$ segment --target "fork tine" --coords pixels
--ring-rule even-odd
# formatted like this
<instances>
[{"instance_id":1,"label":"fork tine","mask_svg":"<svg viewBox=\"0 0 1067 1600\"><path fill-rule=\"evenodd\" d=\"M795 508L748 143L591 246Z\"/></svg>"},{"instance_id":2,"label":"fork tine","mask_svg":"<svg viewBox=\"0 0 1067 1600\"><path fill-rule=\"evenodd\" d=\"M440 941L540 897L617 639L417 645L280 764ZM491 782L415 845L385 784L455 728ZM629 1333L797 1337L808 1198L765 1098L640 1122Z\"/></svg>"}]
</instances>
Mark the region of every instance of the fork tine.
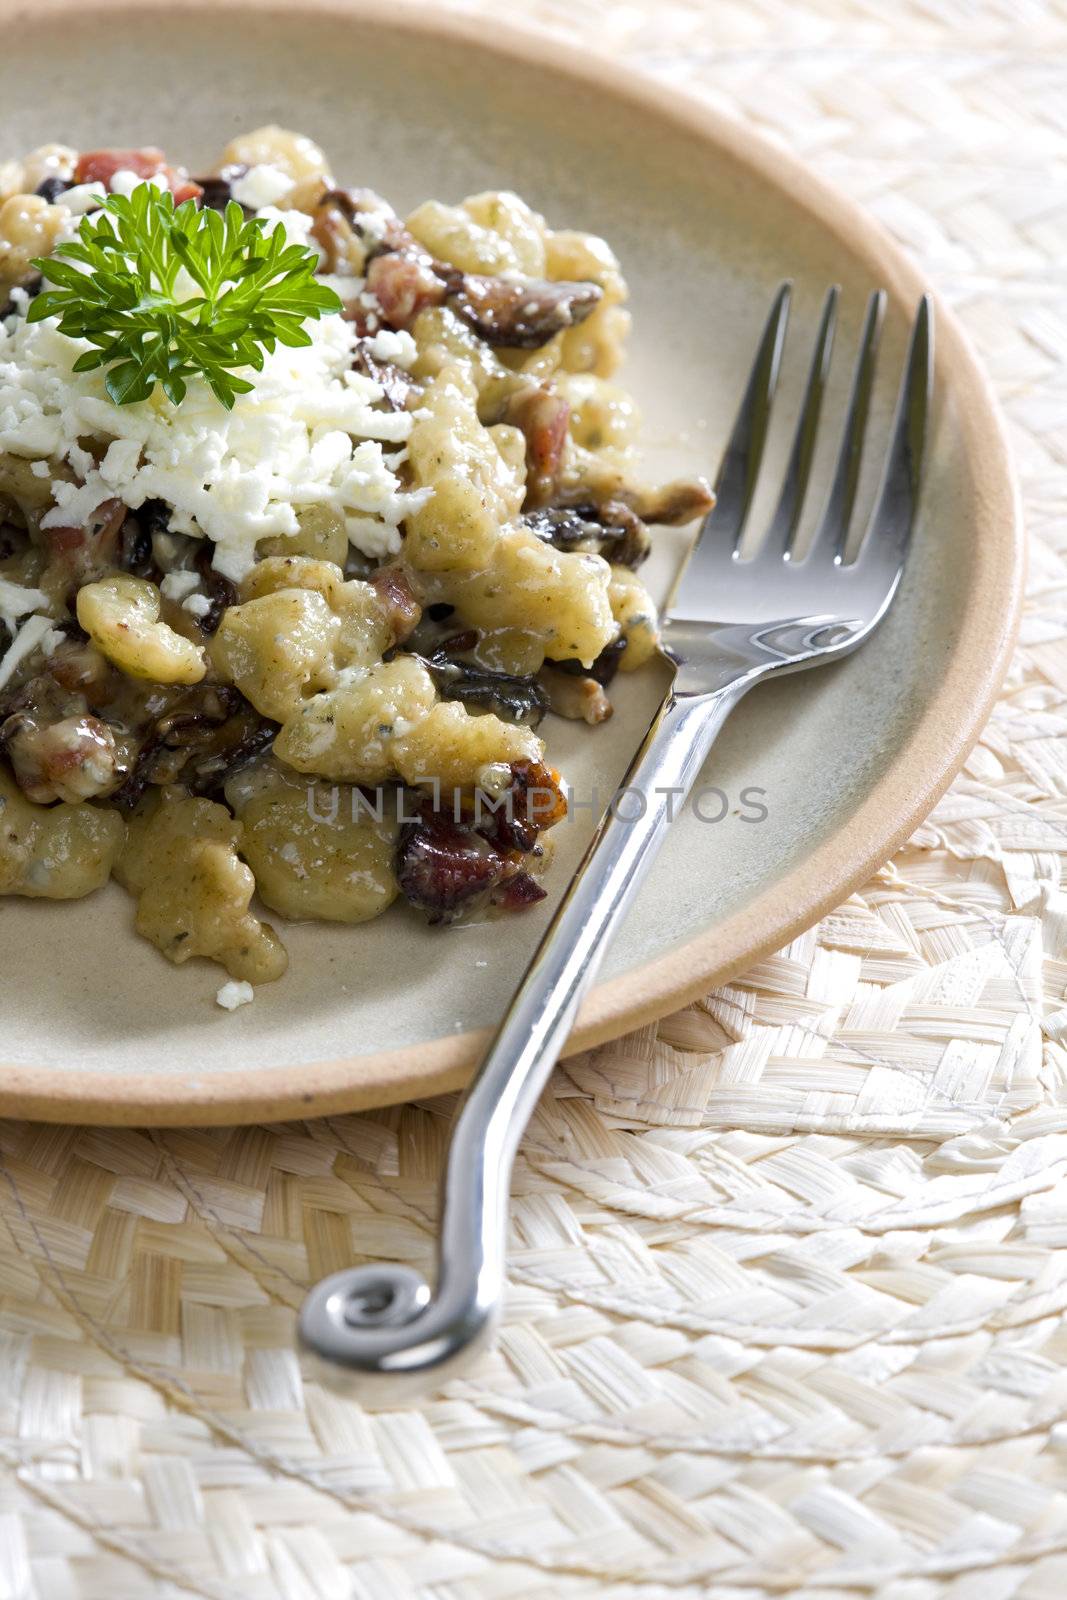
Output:
<instances>
[{"instance_id":1,"label":"fork tine","mask_svg":"<svg viewBox=\"0 0 1067 1600\"><path fill-rule=\"evenodd\" d=\"M920 481L932 382L933 314L929 295L924 295L919 303L895 410L888 453L874 509L853 566L863 577L884 570L889 584L899 572L910 540Z\"/></svg>"},{"instance_id":2,"label":"fork tine","mask_svg":"<svg viewBox=\"0 0 1067 1600\"><path fill-rule=\"evenodd\" d=\"M806 560L829 557L838 562L846 544L859 478L863 443L872 392L876 357L886 300L885 291L877 290L869 297L846 414L845 427L826 504Z\"/></svg>"},{"instance_id":3,"label":"fork tine","mask_svg":"<svg viewBox=\"0 0 1067 1600\"><path fill-rule=\"evenodd\" d=\"M830 364L840 291L839 286L833 285L825 299L799 417L789 455L780 496L769 530L759 549L760 557L790 557L795 541L809 480L825 386Z\"/></svg>"},{"instance_id":4,"label":"fork tine","mask_svg":"<svg viewBox=\"0 0 1067 1600\"><path fill-rule=\"evenodd\" d=\"M734 549L739 545L753 497L766 437L771 405L778 377L792 290L791 282L785 280L777 291L720 468L715 488L716 500L709 529L717 541L731 541Z\"/></svg>"}]
</instances>

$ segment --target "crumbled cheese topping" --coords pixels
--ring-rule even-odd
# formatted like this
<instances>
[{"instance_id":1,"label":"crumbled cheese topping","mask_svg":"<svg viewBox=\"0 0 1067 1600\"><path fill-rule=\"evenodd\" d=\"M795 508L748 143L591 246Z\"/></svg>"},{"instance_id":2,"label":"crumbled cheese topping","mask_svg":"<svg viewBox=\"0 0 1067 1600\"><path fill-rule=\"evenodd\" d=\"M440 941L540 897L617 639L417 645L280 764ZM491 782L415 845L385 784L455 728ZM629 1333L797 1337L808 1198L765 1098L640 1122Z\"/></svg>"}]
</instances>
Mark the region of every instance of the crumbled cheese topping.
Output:
<instances>
[{"instance_id":1,"label":"crumbled cheese topping","mask_svg":"<svg viewBox=\"0 0 1067 1600\"><path fill-rule=\"evenodd\" d=\"M49 602L45 593L41 589L24 586L0 576L0 619L14 632L15 619L25 614L48 606Z\"/></svg>"},{"instance_id":2,"label":"crumbled cheese topping","mask_svg":"<svg viewBox=\"0 0 1067 1600\"><path fill-rule=\"evenodd\" d=\"M411 334L405 331L395 331L383 329L365 340L365 346L369 354L376 360L390 362L406 370L412 366L417 356L417 347Z\"/></svg>"},{"instance_id":3,"label":"crumbled cheese topping","mask_svg":"<svg viewBox=\"0 0 1067 1600\"><path fill-rule=\"evenodd\" d=\"M254 989L250 982L230 980L219 988L216 997L216 1001L219 1006L229 1011L233 1011L244 1005L252 1003L254 999Z\"/></svg>"},{"instance_id":4,"label":"crumbled cheese topping","mask_svg":"<svg viewBox=\"0 0 1067 1600\"><path fill-rule=\"evenodd\" d=\"M156 173L147 178L130 169L119 169L114 172L109 181L109 188L112 193L128 198L136 188L147 181L161 191L170 187L166 175Z\"/></svg>"},{"instance_id":5,"label":"crumbled cheese topping","mask_svg":"<svg viewBox=\"0 0 1067 1600\"><path fill-rule=\"evenodd\" d=\"M67 462L83 482L55 482L55 506L42 518L42 526L83 526L102 501L115 497L135 510L148 499L160 498L173 508L171 530L215 541L215 568L237 582L252 567L257 540L298 532L297 509L325 503L343 515L352 544L369 556L382 557L400 550L399 522L425 502L432 490L405 492L395 470L401 461L383 451L383 445L403 446L413 426L410 414L373 409L382 398L382 387L351 369L358 336L352 324L336 313L306 324L310 345L294 349L279 344L258 373L249 372L255 386L227 412L202 379L191 379L185 400L177 408L158 393L144 401L117 408L106 395L103 372L74 373L74 362L90 346L59 332L55 318L30 325L21 315L0 324L0 453ZM258 213L302 243L313 220L302 212L279 212L267 205ZM83 447L87 438L107 445L99 463ZM408 358L408 346L387 344L391 359Z\"/></svg>"},{"instance_id":6,"label":"crumbled cheese topping","mask_svg":"<svg viewBox=\"0 0 1067 1600\"><path fill-rule=\"evenodd\" d=\"M101 209L107 194L104 184L98 181L72 186L59 196L57 203L73 215L80 216L94 210Z\"/></svg>"},{"instance_id":7,"label":"crumbled cheese topping","mask_svg":"<svg viewBox=\"0 0 1067 1600\"><path fill-rule=\"evenodd\" d=\"M183 601L199 587L200 580L198 573L191 571L174 571L163 577L160 586L161 592L165 598L177 602Z\"/></svg>"},{"instance_id":8,"label":"crumbled cheese topping","mask_svg":"<svg viewBox=\"0 0 1067 1600\"><path fill-rule=\"evenodd\" d=\"M51 653L64 636L54 628L50 617L39 615L32 615L24 622L15 635L11 643L0 659L0 689L5 686L23 660L39 647L47 654Z\"/></svg>"},{"instance_id":9,"label":"crumbled cheese topping","mask_svg":"<svg viewBox=\"0 0 1067 1600\"><path fill-rule=\"evenodd\" d=\"M256 211L268 206L273 206L293 189L295 181L277 167L266 165L255 165L240 177L230 182L231 196L241 204Z\"/></svg>"}]
</instances>

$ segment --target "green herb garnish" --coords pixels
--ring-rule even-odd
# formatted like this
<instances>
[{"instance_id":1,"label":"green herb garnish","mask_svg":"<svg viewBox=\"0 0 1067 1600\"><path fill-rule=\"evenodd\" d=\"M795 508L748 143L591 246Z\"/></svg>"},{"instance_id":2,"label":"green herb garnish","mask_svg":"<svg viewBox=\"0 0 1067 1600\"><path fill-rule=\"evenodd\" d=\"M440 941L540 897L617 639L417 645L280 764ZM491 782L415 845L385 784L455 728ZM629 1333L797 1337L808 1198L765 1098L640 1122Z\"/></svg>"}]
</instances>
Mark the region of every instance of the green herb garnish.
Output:
<instances>
[{"instance_id":1,"label":"green herb garnish","mask_svg":"<svg viewBox=\"0 0 1067 1600\"><path fill-rule=\"evenodd\" d=\"M109 366L104 385L117 406L147 399L158 382L174 405L181 404L191 377L202 376L225 407L232 408L236 394L252 390L252 383L234 375L234 368L262 369L265 352L273 352L277 342L294 347L311 343L304 322L341 309L339 296L315 279L316 253L288 241L281 227L266 235L264 219L245 220L240 206L231 200L223 214L187 200L175 209L172 194L146 182L127 196L109 195L103 212L81 220L78 240L58 247L55 256L33 262L47 281L58 286L39 294L28 309L29 322L58 315L60 331L95 345L74 363L76 373ZM187 299L190 278L196 288Z\"/></svg>"}]
</instances>

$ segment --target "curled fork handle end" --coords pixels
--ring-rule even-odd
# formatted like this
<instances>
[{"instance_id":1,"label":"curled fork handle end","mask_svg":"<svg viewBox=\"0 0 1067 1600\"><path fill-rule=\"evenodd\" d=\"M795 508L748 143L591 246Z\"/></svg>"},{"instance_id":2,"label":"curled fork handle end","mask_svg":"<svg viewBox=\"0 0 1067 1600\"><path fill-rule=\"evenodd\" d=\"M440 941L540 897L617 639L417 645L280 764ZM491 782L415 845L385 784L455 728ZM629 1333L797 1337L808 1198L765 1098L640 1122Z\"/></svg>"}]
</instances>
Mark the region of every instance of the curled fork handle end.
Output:
<instances>
[{"instance_id":1,"label":"curled fork handle end","mask_svg":"<svg viewBox=\"0 0 1067 1600\"><path fill-rule=\"evenodd\" d=\"M312 1288L301 1310L298 1337L326 1383L374 1403L405 1401L458 1375L490 1340L503 1296L511 1166L523 1132L566 1040L607 944L656 853L674 812L663 797L688 793L723 721L747 685L741 682L707 695L669 694L623 781L627 787L640 787L650 800L640 819L604 816L457 1114L443 1182L437 1284L432 1290L419 1273L402 1265L372 1265L340 1271Z\"/></svg>"}]
</instances>

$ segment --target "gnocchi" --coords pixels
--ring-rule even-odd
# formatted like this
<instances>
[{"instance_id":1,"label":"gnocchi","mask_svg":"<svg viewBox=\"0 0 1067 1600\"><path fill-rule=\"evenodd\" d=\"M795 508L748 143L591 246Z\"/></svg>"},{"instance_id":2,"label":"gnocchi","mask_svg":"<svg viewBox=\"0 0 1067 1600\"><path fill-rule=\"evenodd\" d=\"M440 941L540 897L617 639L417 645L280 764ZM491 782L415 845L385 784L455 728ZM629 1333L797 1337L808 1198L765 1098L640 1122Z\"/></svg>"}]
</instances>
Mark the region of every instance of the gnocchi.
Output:
<instances>
[{"instance_id":1,"label":"gnocchi","mask_svg":"<svg viewBox=\"0 0 1067 1600\"><path fill-rule=\"evenodd\" d=\"M63 803L46 807L28 801L12 778L0 766L0 894L57 900L80 899L104 886L124 845L126 827L117 812L88 804Z\"/></svg>"},{"instance_id":2,"label":"gnocchi","mask_svg":"<svg viewBox=\"0 0 1067 1600\"><path fill-rule=\"evenodd\" d=\"M160 620L162 601L159 589L152 582L122 572L80 588L77 598L77 619L101 653L129 677L167 684L195 684L203 678L207 667L201 648Z\"/></svg>"},{"instance_id":3,"label":"gnocchi","mask_svg":"<svg viewBox=\"0 0 1067 1600\"><path fill-rule=\"evenodd\" d=\"M243 827L241 851L254 874L258 890L265 904L290 920L318 920L350 924L367 922L385 911L399 893L394 868L399 823L396 807L367 805L365 797L349 786L307 788L279 765L264 768L254 785L234 785L234 807Z\"/></svg>"},{"instance_id":4,"label":"gnocchi","mask_svg":"<svg viewBox=\"0 0 1067 1600\"><path fill-rule=\"evenodd\" d=\"M559 775L545 764L542 719L552 712L596 727L611 715L610 675L641 668L659 648L655 605L635 570L651 545L646 523L700 517L713 498L701 479L646 491L631 481L638 419L634 400L615 380L629 328L626 280L610 246L592 234L556 228L510 189L421 203L403 219L369 189L339 187L322 150L306 135L270 124L232 139L208 178L192 179L155 148L82 152L55 143L0 163L0 410L20 421L0 459L0 895L78 899L115 877L136 901L135 928L173 964L214 961L237 983L272 983L287 970L283 940L255 910L255 895L280 918L364 925L400 899L436 921L535 903L551 849L546 830L566 811ZM226 427L203 375L191 369L180 401L167 386L120 408L57 319L26 314L30 299L50 281L31 264L56 253L132 174L170 188L177 202L225 210L230 199L303 251L304 271L335 287L341 309L294 321L230 397ZM47 337L58 385L82 383L67 408L32 416L38 369L20 352ZM187 404L197 428L188 449L159 448L155 427ZM510 803L541 794L536 819L480 815L479 791Z\"/></svg>"},{"instance_id":5,"label":"gnocchi","mask_svg":"<svg viewBox=\"0 0 1067 1600\"><path fill-rule=\"evenodd\" d=\"M285 950L273 929L249 911L256 885L252 870L237 855L243 829L224 805L165 791L131 819L128 842L116 868L116 877L137 897L136 926L171 962L180 965L199 955L219 962L233 979L261 984L281 977L288 964Z\"/></svg>"}]
</instances>

